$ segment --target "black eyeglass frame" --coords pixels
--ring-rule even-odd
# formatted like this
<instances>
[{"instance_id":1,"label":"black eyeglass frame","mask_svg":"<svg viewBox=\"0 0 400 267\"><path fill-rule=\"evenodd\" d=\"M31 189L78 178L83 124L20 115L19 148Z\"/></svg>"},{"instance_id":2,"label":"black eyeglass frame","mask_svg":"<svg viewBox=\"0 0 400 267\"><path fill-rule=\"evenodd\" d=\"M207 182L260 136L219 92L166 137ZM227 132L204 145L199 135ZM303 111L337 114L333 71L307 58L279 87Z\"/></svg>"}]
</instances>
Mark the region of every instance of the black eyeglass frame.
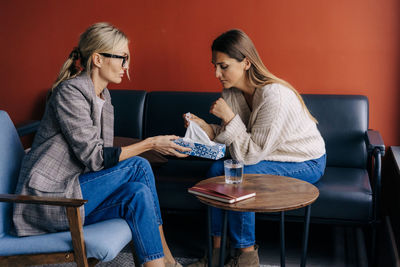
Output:
<instances>
[{"instance_id":1,"label":"black eyeglass frame","mask_svg":"<svg viewBox=\"0 0 400 267\"><path fill-rule=\"evenodd\" d=\"M100 55L110 58L115 58L122 59L122 67L126 67L125 66L129 58L129 56L128 55L124 56L112 54L106 53L99 53Z\"/></svg>"}]
</instances>

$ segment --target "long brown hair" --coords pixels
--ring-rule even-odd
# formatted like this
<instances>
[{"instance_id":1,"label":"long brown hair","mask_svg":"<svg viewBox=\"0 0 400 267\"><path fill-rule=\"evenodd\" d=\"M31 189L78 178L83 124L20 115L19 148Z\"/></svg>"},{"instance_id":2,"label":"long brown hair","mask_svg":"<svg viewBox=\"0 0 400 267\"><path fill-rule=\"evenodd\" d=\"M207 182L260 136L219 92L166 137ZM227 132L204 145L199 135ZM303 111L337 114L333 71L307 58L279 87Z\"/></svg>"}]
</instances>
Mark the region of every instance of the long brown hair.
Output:
<instances>
[{"instance_id":1,"label":"long brown hair","mask_svg":"<svg viewBox=\"0 0 400 267\"><path fill-rule=\"evenodd\" d=\"M307 113L314 122L318 122L311 114L305 104L301 96L294 87L287 82L273 75L266 67L262 61L252 41L242 30L236 29L232 29L222 34L213 41L212 46L212 52L220 52L224 53L240 62L247 58L251 64L250 68L246 72L246 79L254 88L259 88L268 84L279 83L291 89L296 95Z\"/></svg>"},{"instance_id":2,"label":"long brown hair","mask_svg":"<svg viewBox=\"0 0 400 267\"><path fill-rule=\"evenodd\" d=\"M56 80L52 85L52 89L65 80L73 78L83 72L90 74L91 70L93 53L98 52L112 52L115 47L128 42L128 39L124 33L109 23L101 22L91 25L86 31L81 34L78 46L74 48L67 59L64 63ZM129 78L129 74L127 70L128 79Z\"/></svg>"}]
</instances>

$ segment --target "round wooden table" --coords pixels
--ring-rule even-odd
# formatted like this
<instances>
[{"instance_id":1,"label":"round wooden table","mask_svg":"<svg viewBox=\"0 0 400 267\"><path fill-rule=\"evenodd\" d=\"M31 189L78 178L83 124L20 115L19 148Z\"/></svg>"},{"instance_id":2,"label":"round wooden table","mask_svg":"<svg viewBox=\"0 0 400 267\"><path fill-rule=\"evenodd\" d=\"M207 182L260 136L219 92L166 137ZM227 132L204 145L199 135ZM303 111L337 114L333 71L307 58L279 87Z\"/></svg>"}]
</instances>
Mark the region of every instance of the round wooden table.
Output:
<instances>
[{"instance_id":1,"label":"round wooden table","mask_svg":"<svg viewBox=\"0 0 400 267\"><path fill-rule=\"evenodd\" d=\"M222 209L223 216L220 257L220 266L223 266L224 261L227 224L227 210L247 212L280 212L280 232L281 254L281 266L285 266L285 249L284 226L284 211L306 207L305 216L305 220L303 236L303 248L301 262L301 266L305 266L311 208L311 204L319 197L319 190L313 185L307 182L301 180L288 177L262 174L244 174L243 181L241 184L231 186L242 186L244 189L256 192L256 196L252 198L229 204L196 195L198 199L209 207L208 216L208 252L209 266L211 266L212 240L211 239L211 217L210 206ZM225 184L225 176L219 176L204 180L196 184L197 185L213 182Z\"/></svg>"}]
</instances>

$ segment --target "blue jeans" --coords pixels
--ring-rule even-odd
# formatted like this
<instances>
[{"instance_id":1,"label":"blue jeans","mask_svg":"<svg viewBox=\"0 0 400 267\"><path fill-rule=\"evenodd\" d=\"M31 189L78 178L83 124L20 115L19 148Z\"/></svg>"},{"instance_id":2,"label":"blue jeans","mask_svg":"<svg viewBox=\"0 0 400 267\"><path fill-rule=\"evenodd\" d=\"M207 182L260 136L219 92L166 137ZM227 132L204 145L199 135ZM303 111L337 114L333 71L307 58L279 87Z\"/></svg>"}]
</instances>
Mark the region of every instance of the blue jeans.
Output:
<instances>
[{"instance_id":1,"label":"blue jeans","mask_svg":"<svg viewBox=\"0 0 400 267\"><path fill-rule=\"evenodd\" d=\"M269 174L297 178L312 183L316 183L324 173L326 162L326 157L325 155L320 158L303 162L288 162L262 161L254 165L245 165L243 172L247 174ZM231 243L234 248L244 248L249 247L255 244L255 212L246 212L228 211L228 232L230 237ZM220 209L212 207L211 210L211 231L213 236L221 236L222 226L222 214ZM206 177L212 177L224 175L224 170L223 159L214 163L211 167Z\"/></svg>"},{"instance_id":2,"label":"blue jeans","mask_svg":"<svg viewBox=\"0 0 400 267\"><path fill-rule=\"evenodd\" d=\"M99 171L83 174L79 177L83 198L89 200L85 205L85 225L113 218L122 218L126 220L132 232L132 238L136 252L141 263L157 259L164 256L159 230L159 226L162 222L159 204L152 170L148 161L140 157L133 157L118 163L115 167Z\"/></svg>"}]
</instances>

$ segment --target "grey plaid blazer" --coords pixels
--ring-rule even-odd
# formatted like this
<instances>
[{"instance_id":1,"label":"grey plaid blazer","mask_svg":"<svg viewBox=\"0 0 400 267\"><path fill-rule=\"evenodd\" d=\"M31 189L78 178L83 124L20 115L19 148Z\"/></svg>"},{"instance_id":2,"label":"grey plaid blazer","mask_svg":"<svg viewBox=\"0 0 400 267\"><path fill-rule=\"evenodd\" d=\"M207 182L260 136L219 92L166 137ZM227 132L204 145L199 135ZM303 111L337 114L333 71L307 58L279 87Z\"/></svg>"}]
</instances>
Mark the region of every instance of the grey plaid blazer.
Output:
<instances>
[{"instance_id":1,"label":"grey plaid blazer","mask_svg":"<svg viewBox=\"0 0 400 267\"><path fill-rule=\"evenodd\" d=\"M16 190L16 194L20 194L50 197L83 198L78 177L83 173L90 171L97 171L104 168L103 147L111 147L113 142L114 111L108 89L104 89L103 94L105 101L100 119L99 109L96 103L96 97L93 83L88 75L84 74L72 79L65 81L55 88L46 106L45 112L31 148L23 160ZM33 235L64 230L68 229L68 222L65 208L61 207L44 205L15 204L13 218L15 233L19 236ZM84 220L84 207L80 211Z\"/></svg>"}]
</instances>

